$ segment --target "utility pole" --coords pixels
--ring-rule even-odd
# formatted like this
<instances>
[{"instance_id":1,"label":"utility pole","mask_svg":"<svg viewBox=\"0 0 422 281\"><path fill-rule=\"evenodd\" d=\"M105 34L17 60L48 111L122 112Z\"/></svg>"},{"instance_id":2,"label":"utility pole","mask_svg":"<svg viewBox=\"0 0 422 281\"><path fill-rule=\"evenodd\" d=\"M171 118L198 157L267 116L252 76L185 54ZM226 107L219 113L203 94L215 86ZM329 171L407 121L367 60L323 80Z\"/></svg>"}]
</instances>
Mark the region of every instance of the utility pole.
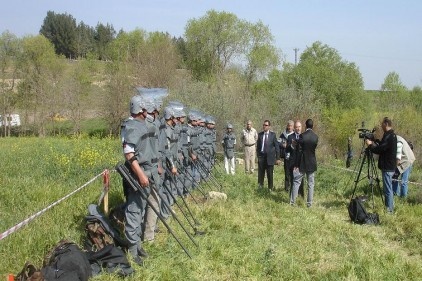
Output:
<instances>
[{"instance_id":1,"label":"utility pole","mask_svg":"<svg viewBox=\"0 0 422 281\"><path fill-rule=\"evenodd\" d=\"M295 52L295 65L297 65L297 54L299 50L299 48L295 48L293 49Z\"/></svg>"}]
</instances>

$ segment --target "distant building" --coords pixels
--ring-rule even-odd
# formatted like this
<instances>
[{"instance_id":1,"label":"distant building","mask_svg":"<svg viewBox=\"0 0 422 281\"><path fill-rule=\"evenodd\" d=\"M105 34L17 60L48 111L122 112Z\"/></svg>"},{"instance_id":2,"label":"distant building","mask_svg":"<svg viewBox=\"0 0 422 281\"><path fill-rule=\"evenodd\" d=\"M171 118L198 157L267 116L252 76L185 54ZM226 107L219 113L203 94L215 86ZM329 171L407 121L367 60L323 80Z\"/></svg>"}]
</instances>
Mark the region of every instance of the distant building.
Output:
<instances>
[{"instance_id":1,"label":"distant building","mask_svg":"<svg viewBox=\"0 0 422 281\"><path fill-rule=\"evenodd\" d=\"M21 123L20 116L17 114L7 114L5 118L1 115L0 116L0 127L5 126L16 127L21 125Z\"/></svg>"}]
</instances>

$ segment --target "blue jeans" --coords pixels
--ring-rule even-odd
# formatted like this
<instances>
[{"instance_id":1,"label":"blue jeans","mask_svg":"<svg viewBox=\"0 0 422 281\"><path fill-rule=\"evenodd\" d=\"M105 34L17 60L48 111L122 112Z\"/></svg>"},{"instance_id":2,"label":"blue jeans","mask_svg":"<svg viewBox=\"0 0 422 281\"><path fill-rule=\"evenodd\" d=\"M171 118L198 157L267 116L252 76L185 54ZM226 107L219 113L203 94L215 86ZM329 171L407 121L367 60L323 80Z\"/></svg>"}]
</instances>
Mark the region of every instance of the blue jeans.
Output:
<instances>
[{"instance_id":1,"label":"blue jeans","mask_svg":"<svg viewBox=\"0 0 422 281\"><path fill-rule=\"evenodd\" d=\"M393 212L394 208L394 202L393 198L394 196L392 184L392 178L394 174L394 171L382 171L383 187L385 199L385 206L387 207L387 211L389 212Z\"/></svg>"},{"instance_id":2,"label":"blue jeans","mask_svg":"<svg viewBox=\"0 0 422 281\"><path fill-rule=\"evenodd\" d=\"M412 165L411 164L401 175L401 183L397 182L399 181L393 181L393 193L401 197L406 197L408 193L408 182L410 174L412 169ZM400 183L400 187L399 186Z\"/></svg>"}]
</instances>

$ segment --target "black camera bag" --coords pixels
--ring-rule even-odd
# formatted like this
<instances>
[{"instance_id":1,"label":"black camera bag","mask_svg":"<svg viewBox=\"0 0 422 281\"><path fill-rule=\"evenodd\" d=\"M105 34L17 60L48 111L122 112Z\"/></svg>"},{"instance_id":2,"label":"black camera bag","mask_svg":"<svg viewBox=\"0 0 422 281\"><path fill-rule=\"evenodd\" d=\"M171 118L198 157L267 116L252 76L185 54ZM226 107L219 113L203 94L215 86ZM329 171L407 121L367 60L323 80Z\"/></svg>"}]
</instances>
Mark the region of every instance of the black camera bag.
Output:
<instances>
[{"instance_id":1,"label":"black camera bag","mask_svg":"<svg viewBox=\"0 0 422 281\"><path fill-rule=\"evenodd\" d=\"M348 207L348 209L349 215L352 222L358 224L379 224L379 217L377 213L368 213L365 209L364 204L363 206L364 199L361 197L356 197L352 199L351 200Z\"/></svg>"}]
</instances>

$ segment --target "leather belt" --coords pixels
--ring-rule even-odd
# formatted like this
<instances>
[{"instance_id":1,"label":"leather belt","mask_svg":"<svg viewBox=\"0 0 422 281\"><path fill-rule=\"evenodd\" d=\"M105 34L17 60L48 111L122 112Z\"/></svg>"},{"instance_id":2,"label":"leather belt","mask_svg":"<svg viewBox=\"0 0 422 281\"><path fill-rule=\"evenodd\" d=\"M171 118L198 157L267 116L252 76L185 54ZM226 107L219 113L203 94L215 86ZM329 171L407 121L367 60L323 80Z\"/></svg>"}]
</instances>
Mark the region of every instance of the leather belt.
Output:
<instances>
[{"instance_id":1,"label":"leather belt","mask_svg":"<svg viewBox=\"0 0 422 281\"><path fill-rule=\"evenodd\" d=\"M250 145L246 144L245 145L245 146L250 147L255 145L255 143L253 144L248 144Z\"/></svg>"}]
</instances>

